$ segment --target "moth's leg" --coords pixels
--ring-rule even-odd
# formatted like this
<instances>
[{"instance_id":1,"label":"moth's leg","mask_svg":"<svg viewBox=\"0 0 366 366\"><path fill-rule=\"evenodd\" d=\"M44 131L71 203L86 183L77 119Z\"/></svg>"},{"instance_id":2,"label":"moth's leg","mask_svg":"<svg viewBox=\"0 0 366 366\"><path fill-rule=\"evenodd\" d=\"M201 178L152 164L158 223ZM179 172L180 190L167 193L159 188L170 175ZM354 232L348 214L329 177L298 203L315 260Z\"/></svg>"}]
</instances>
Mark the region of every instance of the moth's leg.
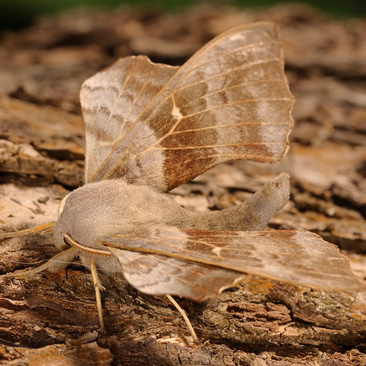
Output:
<instances>
[{"instance_id":1,"label":"moth's leg","mask_svg":"<svg viewBox=\"0 0 366 366\"><path fill-rule=\"evenodd\" d=\"M104 289L103 288L99 279L97 272L96 266L93 258L90 258L90 263L89 261L90 266L90 270L92 275L93 284L94 286L96 299L98 314L100 326L102 332L105 332L105 327L103 318L102 307L100 292L100 289Z\"/></svg>"},{"instance_id":2,"label":"moth's leg","mask_svg":"<svg viewBox=\"0 0 366 366\"><path fill-rule=\"evenodd\" d=\"M166 295L166 296L175 307L182 316L193 338L194 342L198 342L198 338L194 330L190 321L185 312L180 306L174 299L171 295Z\"/></svg>"}]
</instances>

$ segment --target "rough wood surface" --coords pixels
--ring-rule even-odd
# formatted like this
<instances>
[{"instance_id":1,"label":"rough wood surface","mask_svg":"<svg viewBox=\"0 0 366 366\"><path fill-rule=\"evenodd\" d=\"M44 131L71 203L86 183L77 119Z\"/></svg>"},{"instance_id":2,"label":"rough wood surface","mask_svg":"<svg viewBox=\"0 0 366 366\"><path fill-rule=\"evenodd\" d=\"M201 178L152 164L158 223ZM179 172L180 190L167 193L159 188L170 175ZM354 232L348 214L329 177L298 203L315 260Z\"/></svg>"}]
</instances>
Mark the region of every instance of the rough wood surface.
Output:
<instances>
[{"instance_id":1,"label":"rough wood surface","mask_svg":"<svg viewBox=\"0 0 366 366\"><path fill-rule=\"evenodd\" d=\"M366 24L364 20L331 20L309 8L280 6L258 11L241 11L231 8L198 8L182 14L167 15L123 9L113 13L95 13L81 12L40 19L33 27L17 33L3 34L0 47L0 229L6 231L29 227L54 220L61 199L67 191L83 184L83 130L78 99L79 87L86 78L119 57L131 54L147 54L155 61L180 64L210 38L230 27L255 20L273 20L281 25L289 79L297 101L294 112L296 125L292 135L292 146L288 155L280 164L264 165L239 162L219 166L171 192L179 203L195 210L221 209L241 202L279 172L286 171L292 175L292 200L271 223L271 227L311 230L338 245L351 260L356 273L361 279L366 277L366 89L366 46L364 39ZM178 298L202 341L192 346L183 320L165 299L143 295L124 282L123 278L101 276L104 285L103 302L107 333L99 333L94 294L90 274L77 263L56 274L44 273L32 278L14 279L5 274L35 265L57 252L48 235L10 239L0 244L0 365L45 365L91 365L366 365L365 341L366 331L366 293L318 291L248 276L238 287L226 291L218 298L199 304Z\"/></svg>"}]
</instances>

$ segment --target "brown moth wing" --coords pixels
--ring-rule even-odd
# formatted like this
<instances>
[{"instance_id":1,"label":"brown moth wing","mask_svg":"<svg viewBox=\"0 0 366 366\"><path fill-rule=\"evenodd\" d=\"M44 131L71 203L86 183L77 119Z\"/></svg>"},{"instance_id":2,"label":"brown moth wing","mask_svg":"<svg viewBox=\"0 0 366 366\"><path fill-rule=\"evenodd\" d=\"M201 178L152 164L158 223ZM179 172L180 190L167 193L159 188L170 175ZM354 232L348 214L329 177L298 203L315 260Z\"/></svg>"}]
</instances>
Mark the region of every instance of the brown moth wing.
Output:
<instances>
[{"instance_id":1,"label":"brown moth wing","mask_svg":"<svg viewBox=\"0 0 366 366\"><path fill-rule=\"evenodd\" d=\"M119 260L123 269L123 273L127 281L134 287L143 293L154 295L175 295L187 298L196 301L203 301L208 298L216 296L226 288L235 283L238 278L243 277L242 273L213 266L186 261L160 255L152 255L127 251L111 248L111 250Z\"/></svg>"},{"instance_id":2,"label":"brown moth wing","mask_svg":"<svg viewBox=\"0 0 366 366\"><path fill-rule=\"evenodd\" d=\"M131 183L147 184L161 191L167 191L195 177L219 163L237 159L246 159L262 162L279 161L288 149L288 135L293 123L290 114L293 101L283 69L284 63L277 26L271 23L259 22L235 28L215 38L195 54L180 68L162 72L162 80L171 74L170 80L149 100L153 93L146 93L145 99L138 92L150 88L147 75L140 58L121 60L113 66L87 80L81 89L81 101L86 125L87 143L87 177L89 182L122 177ZM94 161L89 147L107 136L109 156L104 152ZM145 60L146 67L153 70L153 80L161 86L157 79L157 70L162 71L162 65L154 65ZM126 86L130 78L136 80L137 85L131 96ZM134 69L134 60L139 62L141 77ZM114 76L117 72L123 75L120 82ZM127 71L125 63L131 63Z\"/></svg>"},{"instance_id":3,"label":"brown moth wing","mask_svg":"<svg viewBox=\"0 0 366 366\"><path fill-rule=\"evenodd\" d=\"M341 254L336 246L324 241L315 234L303 231L257 231L243 232L239 231L187 230L169 227L160 226L148 229L143 233L128 235L115 235L102 243L119 259L125 278L136 288L146 293L157 295L169 294L183 296L199 301L207 297L217 295L222 289L227 288L246 273L258 275L273 279L316 288L326 288L336 290L358 290L365 287L352 272L347 258Z\"/></svg>"},{"instance_id":4,"label":"brown moth wing","mask_svg":"<svg viewBox=\"0 0 366 366\"><path fill-rule=\"evenodd\" d=\"M119 60L109 67L99 72L84 82L80 92L80 97L85 127L86 150L85 163L85 179L86 183L90 182L103 161L111 154L117 143L128 135L132 122L137 119L146 106L174 74L178 68L160 64L154 64L145 56L131 56ZM144 140L146 145L154 144L155 140L153 132L148 137L145 130Z\"/></svg>"}]
</instances>

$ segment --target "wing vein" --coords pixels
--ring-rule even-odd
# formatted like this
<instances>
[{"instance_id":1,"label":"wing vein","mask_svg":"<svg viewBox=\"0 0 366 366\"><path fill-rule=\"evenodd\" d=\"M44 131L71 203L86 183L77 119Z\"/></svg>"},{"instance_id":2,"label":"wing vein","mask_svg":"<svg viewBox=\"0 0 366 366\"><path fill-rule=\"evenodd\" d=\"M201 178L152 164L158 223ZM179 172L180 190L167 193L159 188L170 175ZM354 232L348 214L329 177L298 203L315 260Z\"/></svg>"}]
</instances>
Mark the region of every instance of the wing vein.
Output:
<instances>
[{"instance_id":1,"label":"wing vein","mask_svg":"<svg viewBox=\"0 0 366 366\"><path fill-rule=\"evenodd\" d=\"M259 122L247 122L245 123L235 123L218 125L212 126L202 127L200 128L183 130L172 132L171 135L174 135L187 133L206 130L233 127L254 126L272 126L288 125L288 123L284 122L280 122L276 123L276 122L263 123Z\"/></svg>"}]
</instances>

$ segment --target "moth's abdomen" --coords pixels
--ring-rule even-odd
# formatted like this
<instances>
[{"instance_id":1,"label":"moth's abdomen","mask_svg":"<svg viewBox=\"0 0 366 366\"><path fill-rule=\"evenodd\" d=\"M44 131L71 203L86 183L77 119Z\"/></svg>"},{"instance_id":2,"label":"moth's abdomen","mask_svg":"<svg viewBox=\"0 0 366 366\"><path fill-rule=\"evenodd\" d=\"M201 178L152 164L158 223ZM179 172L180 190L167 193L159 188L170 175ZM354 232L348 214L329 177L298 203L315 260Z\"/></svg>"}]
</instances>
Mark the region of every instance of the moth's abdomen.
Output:
<instances>
[{"instance_id":1,"label":"moth's abdomen","mask_svg":"<svg viewBox=\"0 0 366 366\"><path fill-rule=\"evenodd\" d=\"M289 174L283 173L273 180L269 182L260 190L255 193L245 202L237 206L219 211L208 212L203 215L208 229L225 230L256 231L263 230L274 215L288 202L290 193Z\"/></svg>"}]
</instances>

